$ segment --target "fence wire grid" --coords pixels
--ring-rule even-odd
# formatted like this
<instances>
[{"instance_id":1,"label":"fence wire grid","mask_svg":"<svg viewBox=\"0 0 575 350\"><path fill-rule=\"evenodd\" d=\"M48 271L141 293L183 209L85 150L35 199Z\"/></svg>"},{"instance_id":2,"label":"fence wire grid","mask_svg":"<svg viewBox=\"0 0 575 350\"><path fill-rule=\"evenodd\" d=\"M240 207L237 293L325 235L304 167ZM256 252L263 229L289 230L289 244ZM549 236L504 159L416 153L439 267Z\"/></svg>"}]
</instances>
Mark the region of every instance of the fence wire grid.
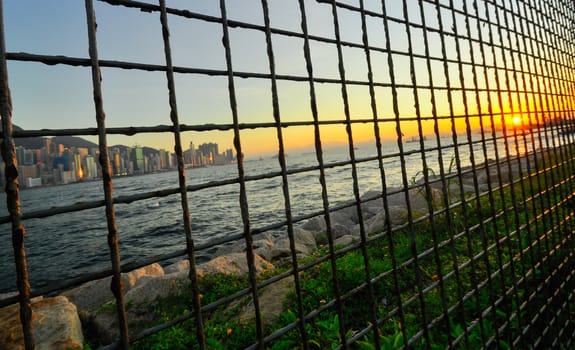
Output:
<instances>
[{"instance_id":1,"label":"fence wire grid","mask_svg":"<svg viewBox=\"0 0 575 350\"><path fill-rule=\"evenodd\" d=\"M12 21L14 3L0 1L1 55L2 179L6 209L0 213L0 237L3 250L0 308L18 303L23 343L30 350L40 343L34 331L34 298L69 294L87 283L105 282L113 307L82 315L85 342L108 349L169 347L271 349L409 349L464 348L568 349L574 346L574 134L574 4L567 0L410 0L384 1L277 0L204 2L203 6L172 1L87 0L75 3L73 17L82 19L83 55L53 47L36 48L14 38L27 21ZM90 173L90 181L27 189L35 184L59 184L53 177L25 175L39 165L18 164L43 155L40 147L32 152L21 142L42 138L56 144L71 136L92 140L95 147L84 154L77 153L75 172ZM125 276L158 262L166 271L164 278L180 286L146 308L134 304L129 293L136 287ZM44 79L55 89L86 89L91 100L83 116L64 112L69 100L35 100L26 94ZM110 36L122 37L122 18L154 35L134 37L140 46L111 50ZM36 116L37 129L23 128L28 105L41 104L47 115L63 114L63 124ZM174 149L155 156L138 145L126 150L111 143L135 143L161 138ZM233 149L201 156L189 140L227 140ZM206 272L213 259L240 253L235 271ZM107 339L87 324L102 313L113 315ZM64 175L67 160L59 157L49 171L63 161L58 174L80 180L86 175ZM138 118L138 104L151 109L156 119ZM59 11L45 12L54 22L70 20ZM120 158L122 152L134 152L132 168ZM133 96L122 91L124 78L136 90ZM20 78L27 69L39 73L33 81ZM29 15L46 4L36 3L19 15ZM129 51L134 47L156 53L153 57ZM153 93L138 95L139 87L150 85ZM53 198L34 200L53 188ZM167 274L174 262L185 268ZM75 72L83 78L70 79L64 72ZM73 261L86 254L94 260ZM63 35L46 42L67 41Z\"/></svg>"}]
</instances>

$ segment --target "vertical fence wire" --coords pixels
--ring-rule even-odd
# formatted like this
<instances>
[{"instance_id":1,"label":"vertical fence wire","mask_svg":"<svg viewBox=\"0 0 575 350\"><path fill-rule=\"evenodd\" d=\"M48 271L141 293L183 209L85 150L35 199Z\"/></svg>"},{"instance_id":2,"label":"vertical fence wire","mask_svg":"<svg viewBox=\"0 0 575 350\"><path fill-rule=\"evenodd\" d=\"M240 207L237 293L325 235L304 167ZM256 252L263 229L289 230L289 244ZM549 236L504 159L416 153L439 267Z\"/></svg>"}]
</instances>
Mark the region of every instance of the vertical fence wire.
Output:
<instances>
[{"instance_id":1,"label":"vertical fence wire","mask_svg":"<svg viewBox=\"0 0 575 350\"><path fill-rule=\"evenodd\" d=\"M383 210L385 215L384 224L392 267L393 283L394 292L399 296L400 292L398 270L398 264L395 252L389 206L387 195L387 188L385 167L383 163L382 144L381 133L379 123L380 118L377 108L371 52L370 49L365 10L364 5L364 1L360 0L360 11L362 27L362 43L367 66L370 100L370 106L373 122L374 137L377 151L378 167L379 175L381 183L381 187ZM401 324L405 324L402 301L398 299L398 307L393 311L397 310ZM385 318L379 318L373 326L377 328L374 332L376 337L380 334L378 328ZM404 340L407 339L406 335L405 326L400 330ZM385 15L382 19L384 27L387 26ZM382 8L385 12L385 4L382 0ZM390 36L386 34L387 39Z\"/></svg>"},{"instance_id":2,"label":"vertical fence wire","mask_svg":"<svg viewBox=\"0 0 575 350\"><path fill-rule=\"evenodd\" d=\"M501 36L498 35L499 42L495 43L494 32L491 24L495 22L490 13L489 3L485 5L485 15L488 23L489 41L494 68L494 74L496 97L496 107L500 110L499 114L503 138L503 158L501 158L498 148L495 152L497 160L497 182L503 210L502 215L502 219L504 224L503 231L498 232L501 238L497 237L498 251L498 262L499 274L501 281L501 290L502 294L499 298L499 305L503 305L505 316L505 321L498 328L503 337L495 340L500 343L504 341L508 344L510 343L509 334L506 330L513 313L508 306L512 305L514 299L511 295L515 290L514 280L507 282L506 273L514 274L514 269L515 265L513 259L506 263L502 263L504 254L512 254L512 248L509 236L513 233L507 209L509 200L506 200L505 186L504 185L508 179L503 178L503 166L507 166L507 170L511 170L510 163L511 155L509 149L507 134L508 127L505 122L505 117L503 93L502 84L500 80L500 71L507 72L506 68L501 67L497 58L499 53L504 56L505 52L499 52L496 50L496 45L502 45ZM497 138L495 131L493 133L494 140ZM509 192L513 193L514 189L512 187ZM498 17L497 10L495 7L496 17ZM502 51L502 46L497 48ZM493 123L492 123L493 131L495 128ZM506 175L511 176L511 172ZM503 249L507 248L507 252Z\"/></svg>"},{"instance_id":3,"label":"vertical fence wire","mask_svg":"<svg viewBox=\"0 0 575 350\"><path fill-rule=\"evenodd\" d=\"M461 173L461 166L459 156L457 133L455 127L453 92L451 89L448 58L446 48L446 34L441 11L442 7L436 1L435 8L440 35L441 49L441 61L443 65L443 73L445 80L447 100L449 107L449 114L451 126L451 138L454 149L454 155L450 162L449 167L446 173L443 163L443 157L442 152L439 152L439 159L440 175L442 179L442 184L443 202L445 208L450 208L452 200L452 196L450 186L450 182L446 180L453 170L453 162L455 159L455 170L459 176ZM455 277L457 287L458 315L461 319L462 324L467 324L467 316L464 307L464 292L462 288L462 272L460 266L460 259L455 250L455 246L456 240L455 236L456 232L456 223L452 217L454 211L447 211L447 218L450 229L451 228L449 241L453 260L453 270ZM469 347L469 340L467 332L463 332L458 338L453 339L449 346L455 346L459 341L462 336L467 347ZM439 126L436 122L436 136L438 145L440 141L439 136ZM458 183L462 183L461 178Z\"/></svg>"},{"instance_id":4,"label":"vertical fence wire","mask_svg":"<svg viewBox=\"0 0 575 350\"><path fill-rule=\"evenodd\" d=\"M301 337L303 350L309 349L308 338L306 327L305 313L303 303L302 289L299 272L299 266L295 243L294 225L287 172L286 153L282 128L276 73L276 66L273 46L268 1L266 0L261 1L265 27L266 47L271 78L270 80L271 86L273 115L275 123L278 142L278 160L281 169L282 187L282 191L284 198L285 211L287 224L287 230L290 247L292 268L292 272L297 300L297 306L298 326Z\"/></svg>"},{"instance_id":5,"label":"vertical fence wire","mask_svg":"<svg viewBox=\"0 0 575 350\"><path fill-rule=\"evenodd\" d=\"M387 17L386 3L382 0L382 11L384 23L384 28L386 40L387 57L387 61L392 92L393 110L397 145L399 152L399 157L401 168L401 178L407 213L407 219L409 234L410 246L417 283L417 294L423 326L423 335L429 347L430 342L424 295L421 272L419 266L419 260L415 236L409 191L409 184L406 169L406 162L403 141L403 133L401 127L401 115L399 107L398 93L394 68L394 60L391 51L391 42L388 18ZM407 332L402 329L405 341L409 343L408 339L411 340L415 337L408 337ZM399 299L401 304L401 297Z\"/></svg>"},{"instance_id":6,"label":"vertical fence wire","mask_svg":"<svg viewBox=\"0 0 575 350\"><path fill-rule=\"evenodd\" d=\"M537 242L539 246L541 258L534 267L544 271L548 270L546 262L550 261L552 256L549 246L548 234L544 234L543 239L537 236ZM549 191L550 184L546 175L541 182L541 177L537 177L537 185L539 189L539 202L541 207L550 206L549 197L541 195L546 191ZM536 19L536 9L530 0L527 5L532 21L528 27L529 37L535 37L535 33L531 32L531 28L541 29L539 22ZM548 215L537 214L534 208L534 214L541 218L535 222L537 223L540 219L543 232L551 232L552 225L547 218ZM549 96L545 93L545 100L543 94L539 94L539 106L543 110L536 115L538 125L545 121L540 122L540 118L546 118L542 115L545 110L544 105ZM542 68L541 64L535 64L533 70L535 71L537 91L543 91L539 77L544 75L540 71ZM545 146L549 147L549 136L546 128L539 135L539 144L542 149ZM539 166L545 174L548 170L548 164L545 155L543 155ZM540 43L533 44L533 40L529 40L532 54L540 53ZM534 317L530 321L531 328L535 329L538 317ZM531 301L536 298L538 293L534 290ZM541 37L539 31L536 32Z\"/></svg>"},{"instance_id":7,"label":"vertical fence wire","mask_svg":"<svg viewBox=\"0 0 575 350\"><path fill-rule=\"evenodd\" d=\"M106 206L106 218L108 233L108 244L110 251L110 258L113 273L111 283L111 289L115 297L118 320L118 328L120 332L120 337L119 342L123 349L129 349L129 335L128 324L124 294L123 281L121 277L121 270L119 246L119 238L116 219L114 209L114 204L112 175L108 151L105 121L106 114L104 113L101 80L101 75L98 57L98 53L96 35L96 22L95 13L92 0L85 0L89 48L89 54L91 61L91 70L92 76L93 94L98 130L98 140L100 155L99 160L102 171L103 190Z\"/></svg>"},{"instance_id":8,"label":"vertical fence wire","mask_svg":"<svg viewBox=\"0 0 575 350\"><path fill-rule=\"evenodd\" d=\"M462 29L458 27L457 23L456 14L453 1L450 1L450 11L453 24L451 29L454 33L456 57L457 62L459 82L461 89L461 98L463 102L466 141L469 149L469 160L471 168L471 173L474 180L474 192L479 199L479 192L478 188L474 145L471 132L470 115L467 96L470 89L465 84L463 59L459 36ZM462 179L461 174L462 170L461 159L456 150L455 156L459 176L458 181L458 189L460 193L460 198L464 229L467 243L467 252L469 259L471 272L470 277L473 288L473 296L477 309L481 309L480 300L480 292L476 259L473 250L473 244L470 214L468 210L468 201L465 194L463 177ZM479 313L478 317L470 321L464 332L466 344L469 348L469 334L475 327L479 327L482 343L486 343L485 336L483 315ZM463 8L465 15L465 22L468 30L468 13L466 6L466 2L463 2ZM477 202L477 211L481 212L481 206L480 199ZM450 83L450 79L446 76L446 84L449 91ZM455 122L454 120L452 126L454 136L456 133ZM470 52L473 68L473 54ZM483 236L483 233L480 226L480 235ZM469 38L470 36L469 30L466 31ZM471 319L475 315L469 315Z\"/></svg>"},{"instance_id":9,"label":"vertical fence wire","mask_svg":"<svg viewBox=\"0 0 575 350\"><path fill-rule=\"evenodd\" d=\"M419 147L421 151L422 173L424 183L429 216L430 229L432 233L434 259L437 267L437 275L439 280L440 294L442 304L444 320L448 334L448 341L451 345L452 340L451 327L449 313L447 305L443 281L444 275L442 269L438 246L437 229L435 223L434 198L429 183L429 175L426 152L425 151L425 139L422 127L422 116L420 98L417 76L415 68L414 49L411 26L408 7L408 2L404 0L402 3L402 11L405 22L405 31L407 35L407 54L409 58L410 73L415 112L418 127ZM423 6L420 2L418 5L423 27L424 35L424 43L426 55L426 64L430 65L429 54L429 44L427 37L425 22L425 14L423 13ZM432 71L428 65L428 79L431 86L432 95L431 99L432 109L436 108L434 95ZM438 132L436 136L437 145L440 149L441 142ZM426 342L430 341L429 337L426 333ZM443 164L443 160L439 160L439 164ZM449 195L445 196L449 202ZM439 28L442 32L441 22ZM449 92L449 84L447 87ZM445 208L449 208L448 204Z\"/></svg>"},{"instance_id":10,"label":"vertical fence wire","mask_svg":"<svg viewBox=\"0 0 575 350\"><path fill-rule=\"evenodd\" d=\"M361 245L360 243L365 277L368 294L368 301L370 313L369 317L371 325L373 325L373 343L376 348L380 348L379 332L377 328L377 315L376 304L373 287L371 280L371 271L370 260L366 245L367 237L364 222L364 218L361 206L361 197L359 189L358 175L352 127L351 122L350 102L348 95L348 89L346 83L346 77L342 47L341 42L340 26L338 16L338 11L335 0L332 0L331 4L336 43L338 62L338 69L341 82L341 92L344 108L344 115L346 122L346 127L348 150L350 158L353 187L353 195L356 203L355 208L357 212Z\"/></svg>"},{"instance_id":11,"label":"vertical fence wire","mask_svg":"<svg viewBox=\"0 0 575 350\"><path fill-rule=\"evenodd\" d=\"M511 275L514 276L513 281L513 289L514 303L511 304L510 313L506 326L509 330L513 321L517 321L518 328L523 328L523 322L519 314L518 308L522 303L520 292L521 288L520 281L515 277L521 273L525 284L526 278L521 261L524 261L523 251L519 249L519 256L514 254L513 238L516 236L518 241L522 242L521 227L521 221L519 217L518 206L520 191L524 191L523 176L523 172L521 164L521 159L517 158L516 162L518 169L519 185L519 189L512 185L510 194L513 213L514 225L512 222L513 232L508 232L509 238L507 239L509 254L513 257L511 260ZM509 57L506 51L502 48L502 54L503 68L506 72L505 77L505 81L507 100L508 106L514 106L513 99L514 91L518 90L516 78L512 81L510 74L515 78L515 73L516 69L511 40L507 12L496 8L496 24L498 28L498 35L502 44L505 38L509 43ZM506 144L507 159L506 163L509 176L508 180L511 184L515 184L513 167L511 161L511 154L510 146ZM517 131L515 130L504 130L512 133L512 139L517 151L518 140ZM520 102L516 108L522 116L522 108ZM512 346L517 345L512 334L510 341ZM505 122L505 117L507 113L502 113L502 122ZM512 117L516 111L512 109ZM513 82L515 89L512 89ZM516 153L518 158L520 153Z\"/></svg>"},{"instance_id":12,"label":"vertical fence wire","mask_svg":"<svg viewBox=\"0 0 575 350\"><path fill-rule=\"evenodd\" d=\"M326 225L326 232L329 248L329 256L332 278L332 286L335 297L335 306L338 317L338 325L340 340L343 349L347 349L346 334L347 333L340 290L335 251L333 231L331 222L324 163L319 118L319 114L314 83L313 62L312 62L305 1L303 0L298 0L299 9L301 18L301 27L304 39L304 44L303 48L309 85L310 106L313 119L314 137L314 144L316 157L319 168L319 179L321 187L321 193L324 216L324 220Z\"/></svg>"},{"instance_id":13,"label":"vertical fence wire","mask_svg":"<svg viewBox=\"0 0 575 350\"><path fill-rule=\"evenodd\" d=\"M475 198L480 224L478 229L481 242L480 248L483 259L480 261L485 265L486 273L486 282L475 281L479 285L483 284L482 288L476 288L476 305L480 310L480 300L481 292L485 292L485 288L490 291L495 289L489 259L489 247L487 241L487 231L483 224L487 218L484 212L484 205L482 202L482 194L479 185L478 176L481 172L477 169L477 165L474 155L474 149L472 145L472 130L469 118L466 119L467 138L469 143L469 151L472 157L471 161ZM484 53L480 47L481 55L479 59L480 63L476 61L477 53L472 42L469 47L470 62L472 67L472 88L474 99L470 99L475 102L479 115L483 114L484 107L481 100L478 82L479 78L478 67L481 67L485 71ZM481 142L481 148L483 159L488 160L487 142L485 137L486 131L482 117L478 117ZM481 311L478 318L482 342L485 347L487 343L485 324L490 319ZM465 30L466 34L470 39L472 36L470 17L472 15L468 7L468 2L463 2L463 11L465 14ZM479 42L482 42L481 31L481 22L476 18L477 30L479 38ZM489 177L489 162L485 161L483 166L488 179ZM492 298L490 302L491 314L495 309L495 304ZM472 5L475 10L475 16L477 16L477 3L475 0ZM464 82L462 75L460 79L462 86ZM462 97L467 100L467 94ZM491 192L490 185L488 181L489 187L488 191Z\"/></svg>"},{"instance_id":14,"label":"vertical fence wire","mask_svg":"<svg viewBox=\"0 0 575 350\"><path fill-rule=\"evenodd\" d=\"M547 22L545 21L543 13L535 5L534 8L537 20L538 35L543 39L538 43L538 54L543 57L543 65L542 70L547 75L543 80L543 88L545 98L544 102L545 110L549 112L544 116L544 120L550 120L551 116L555 114L554 103L554 95L550 84L552 78L548 64L550 47L547 35L550 29ZM547 252L547 260L551 261L556 244L553 232L557 221L557 211L554 210L546 215L549 224L549 228L546 232L545 236L545 240ZM552 154L557 156L557 149L558 145L555 142L554 137L556 134L556 129L554 125L549 132L546 131L546 143ZM549 175L544 178L550 180L546 185L547 193L552 193L557 192L553 185L556 183L556 176L553 170L554 166L544 168ZM550 197L546 196L548 200L548 204L551 208L552 203ZM549 272L548 267L545 272Z\"/></svg>"},{"instance_id":15,"label":"vertical fence wire","mask_svg":"<svg viewBox=\"0 0 575 350\"><path fill-rule=\"evenodd\" d=\"M253 246L253 239L251 229L244 169L244 158L240 136L238 111L235 86L234 82L230 41L229 34L229 26L227 20L226 0L221 0L220 5L223 33L223 43L225 50L226 66L228 74L228 86L230 106L232 114L234 129L234 145L237 155L237 163L240 191L240 197L239 197L241 216L243 224L243 234L246 246L246 256L248 267L248 274L253 300L255 316L255 323L258 342L258 348L263 350L265 345L264 340L262 315L261 314L256 277L255 256Z\"/></svg>"},{"instance_id":16,"label":"vertical fence wire","mask_svg":"<svg viewBox=\"0 0 575 350\"><path fill-rule=\"evenodd\" d=\"M166 63L166 74L169 96L170 112L170 116L174 129L175 152L177 157L178 175L183 221L186 239L186 250L190 268L188 275L191 283L196 329L197 342L202 350L206 348L203 319L201 310L200 291L198 284L194 241L192 235L192 229L189 205L186 184L186 173L182 147L180 126L177 106L175 85L170 42L170 35L165 0L159 0L161 9L160 16Z\"/></svg>"},{"instance_id":17,"label":"vertical fence wire","mask_svg":"<svg viewBox=\"0 0 575 350\"><path fill-rule=\"evenodd\" d=\"M539 171L538 167L546 157L539 157L539 152L533 151L533 162L530 162L528 157L527 168L530 192L531 193L530 202L530 207L532 211L532 220L534 227L534 233L531 232L530 225L527 226L530 245L529 249L530 253L531 265L529 272L531 275L532 284L536 282L536 278L535 269L540 262L541 252L541 241L537 233L545 229L540 220L537 213L537 202L534 194L543 187L540 177L536 175L536 181L534 182L534 175ZM533 91L534 87L533 76L535 74L531 66L531 60L527 59L525 68L524 61L521 57L519 61L521 66L524 93L524 97L527 103L527 124L529 130L540 130L540 125L538 119L538 111L536 107L532 108L529 102L530 97L529 88ZM524 17L519 18L520 31L515 27L517 41L521 32L522 41L524 50L528 52L527 37L531 38L531 26L528 24L525 29L524 23L527 19L526 10L527 5L523 2L523 11ZM536 141L534 133L530 133L531 142L533 149L542 148L542 143L541 132L537 132L538 136ZM533 39L529 41L531 51L530 55L534 55L533 46ZM527 330L533 326L532 320L526 320L530 323L523 329ZM533 293L526 298L525 305L533 297ZM533 122L533 115L536 115L536 123ZM529 79L524 79L527 74ZM543 169L546 166L542 165Z\"/></svg>"},{"instance_id":18,"label":"vertical fence wire","mask_svg":"<svg viewBox=\"0 0 575 350\"><path fill-rule=\"evenodd\" d=\"M540 77L544 77L543 64L536 65L537 90L546 92L539 94L539 102L542 109L540 118L542 119L541 123L545 124L548 117L543 111L549 111L549 96L547 92L546 78L542 84ZM548 262L551 258L551 246L548 232L552 231L553 223L548 213L544 213L542 218L544 230L543 241L545 253L544 259ZM543 33L544 31L539 18L539 11L531 1L529 3L530 11L536 36L540 38L544 37ZM556 149L549 141L553 136L545 127L543 132L544 146L550 150ZM534 52L539 57L539 61L546 60L540 41L537 41ZM552 186L548 176L543 176L543 185L545 190L541 190L540 194L551 191ZM547 175L551 166L544 158L542 164L543 174ZM550 196L541 196L543 206L551 207L551 201ZM546 271L547 269L542 260L543 270ZM550 176L553 176L552 171Z\"/></svg>"},{"instance_id":19,"label":"vertical fence wire","mask_svg":"<svg viewBox=\"0 0 575 350\"><path fill-rule=\"evenodd\" d=\"M483 122L483 117L479 118L481 141L483 156L486 161L484 170L487 180L492 178L493 167L489 162L486 134L488 129L492 131L490 135L495 148L495 162L499 165L496 137L493 118L493 107L490 93L487 94L487 107L482 104L478 89L478 78L480 74L476 73L479 66L483 72L483 78L486 85L487 91L489 91L489 82L486 58L483 42L482 25L477 1L473 1L474 15L477 20L477 25L476 29L478 34L480 55L479 57L480 65L474 65L474 59L473 52L471 52L474 76L474 84L476 88L476 104L481 116L486 107L491 120L487 123ZM482 246L487 272L487 281L488 291L494 291L496 282L492 278L493 273L489 259L489 254L490 248L483 228L481 231ZM487 187L488 201L487 205L490 209L486 219L490 219L495 222L497 215L494 204L493 187L491 181L487 181ZM495 311L497 307L495 298L489 298L490 316L488 319L495 320ZM496 347L500 346L499 330L496 326L494 334L496 342ZM496 239L497 256L500 257L499 239ZM485 345L489 344L489 340L485 340ZM477 200L478 208L481 201ZM473 45L469 46L473 51ZM475 185L478 179L474 179ZM470 31L468 26L468 36Z\"/></svg>"},{"instance_id":20,"label":"vertical fence wire","mask_svg":"<svg viewBox=\"0 0 575 350\"><path fill-rule=\"evenodd\" d=\"M428 201L429 221L432 234L434 257L437 268L437 277L439 284L444 326L446 330L448 344L453 343L453 337L451 329L452 324L449 312L449 306L447 300L445 282L445 274L443 270L440 254L439 242L435 220L435 212L434 208L435 202L435 193L431 192L429 173L424 150L422 156L423 176L425 185L426 197ZM419 1L418 5L420 18L422 22L423 34L424 51L426 58L427 77L430 87L430 102L432 110L432 115L435 120L434 131L435 140L439 149L441 148L441 139L439 133L439 128L437 122L437 109L431 64L429 36L428 29L426 22L423 2ZM448 226L452 232L450 220L447 191L445 189L446 184L444 175L445 173L443 163L442 152L438 152L438 160L442 182L442 192L447 213L448 222ZM423 142L422 125L421 120L418 120L418 131L420 138L420 147L423 151L426 143ZM413 59L411 59L412 78L414 98L416 95L416 85ZM419 107L417 107L418 115L420 115Z\"/></svg>"},{"instance_id":21,"label":"vertical fence wire","mask_svg":"<svg viewBox=\"0 0 575 350\"><path fill-rule=\"evenodd\" d=\"M529 212L527 208L528 193L535 193L535 188L533 182L532 174L531 159L536 163L538 159L536 150L531 157L529 150L529 146L525 132L521 132L523 146L526 153L526 175L528 182L529 191L526 190L524 178L525 180L521 159L517 160L519 170L522 204L516 211L520 211L524 207L524 214L527 222L531 222ZM524 75L525 71L523 60L519 56L519 70L517 70L514 54L512 62L514 83L517 89L523 88L524 103L526 110L522 109L521 96L518 92L520 118L522 128L525 113L527 115L528 123L531 124L531 110L528 102L527 83ZM536 283L536 277L532 269L523 265L522 276L525 290L529 290L530 283ZM515 20L517 17L513 15L513 30L518 47L516 52L521 52L520 48L520 33L524 33L521 16L519 19L521 26L521 31L518 30ZM526 250L529 252L528 261L532 263L536 260L533 247L531 244ZM525 227L528 242L534 242L533 238L531 225L527 224ZM515 146L517 156L521 154L519 142L516 129L514 130ZM515 346L527 346L521 334L517 334ZM518 305L518 318L521 319L520 314L527 304L526 297L523 297L522 303ZM519 86L517 72L521 73L522 86ZM535 150L535 140L531 132L531 144ZM526 259L521 248L520 253L521 261ZM536 213L536 208L531 197L532 208ZM511 43L512 40L510 31L508 31L508 39ZM509 21L505 15L505 22L509 29ZM514 14L513 5L511 2L510 7L511 13ZM535 221L535 232L537 232L538 226L537 221ZM519 329L527 329L526 325L520 326ZM524 227L518 227L521 231ZM525 39L525 34L521 35ZM510 45L512 50L514 45ZM518 238L523 242L520 237Z\"/></svg>"},{"instance_id":22,"label":"vertical fence wire","mask_svg":"<svg viewBox=\"0 0 575 350\"><path fill-rule=\"evenodd\" d=\"M18 179L18 164L13 136L12 111L12 104L8 78L8 70L6 58L6 49L3 4L2 0L0 0L0 111L3 135L0 146L1 155L5 165L5 170L6 183L5 187L7 208L10 216L12 235L12 243L17 282L17 287L19 295L19 316L23 332L24 345L25 349L30 350L35 348L32 319L32 307L30 297L30 283L28 275L28 265L24 240L26 235L26 230L21 218L20 187Z\"/></svg>"}]
</instances>

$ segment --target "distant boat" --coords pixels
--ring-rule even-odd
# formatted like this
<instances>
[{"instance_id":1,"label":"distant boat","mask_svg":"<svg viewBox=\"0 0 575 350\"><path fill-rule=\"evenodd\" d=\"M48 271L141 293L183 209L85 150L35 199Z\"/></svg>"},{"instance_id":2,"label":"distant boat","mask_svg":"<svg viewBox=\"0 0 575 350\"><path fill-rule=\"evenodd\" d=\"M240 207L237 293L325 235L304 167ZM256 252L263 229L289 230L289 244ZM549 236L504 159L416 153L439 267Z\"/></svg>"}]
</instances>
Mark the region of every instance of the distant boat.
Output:
<instances>
[{"instance_id":1,"label":"distant boat","mask_svg":"<svg viewBox=\"0 0 575 350\"><path fill-rule=\"evenodd\" d=\"M160 203L159 202L153 202L155 203L150 203L146 206L151 209L160 207Z\"/></svg>"},{"instance_id":2,"label":"distant boat","mask_svg":"<svg viewBox=\"0 0 575 350\"><path fill-rule=\"evenodd\" d=\"M422 138L415 136L414 136L405 141L407 143L419 142L421 140L426 141L428 137L424 136Z\"/></svg>"}]
</instances>

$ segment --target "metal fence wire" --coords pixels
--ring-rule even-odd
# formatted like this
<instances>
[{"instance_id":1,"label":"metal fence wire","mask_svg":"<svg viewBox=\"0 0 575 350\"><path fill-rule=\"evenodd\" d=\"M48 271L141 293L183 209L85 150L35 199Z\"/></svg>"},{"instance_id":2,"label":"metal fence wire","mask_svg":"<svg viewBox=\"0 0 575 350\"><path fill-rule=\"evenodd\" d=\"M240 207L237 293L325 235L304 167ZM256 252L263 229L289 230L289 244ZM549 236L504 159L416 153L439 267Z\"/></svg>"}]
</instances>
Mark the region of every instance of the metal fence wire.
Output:
<instances>
[{"instance_id":1,"label":"metal fence wire","mask_svg":"<svg viewBox=\"0 0 575 350\"><path fill-rule=\"evenodd\" d=\"M33 297L60 295L83 285L104 280L113 293L112 308L101 307L90 316L82 314L85 342L107 348L196 348L301 349L572 348L575 337L574 182L575 5L565 0L330 0L277 0L204 2L209 10L169 1L85 0L85 13L71 13L75 18L85 15L88 52L81 57L32 47L24 52L10 51L11 32L9 7L0 1L1 58L2 172L6 210L0 213L0 240L8 259L1 260L1 269L8 271L1 287L0 308L19 302L22 337L27 349L35 348ZM94 140L98 171L92 181L55 187L62 192L79 191L75 201L32 201L53 186L25 190L20 141L70 136ZM14 128L23 121L19 109L38 102L17 97L34 86L17 79L22 67L40 70L57 78L66 68L85 74L94 102L89 127ZM172 140L174 167L165 183L145 187L161 175L118 176L118 151L109 140L139 140L161 138ZM161 45L153 46L159 58L111 57L99 36L112 23L101 18L117 13L116 22L125 16L152 18ZM126 71L132 77L162 76L153 87L167 105L152 124L136 118L124 118L115 105L134 105L134 101L113 98L119 91L106 79ZM187 282L165 296L151 295L146 306L134 305L128 293L135 288L123 275L154 263L166 270L168 265L181 260L190 262L184 269ZM230 140L233 150L224 165L198 166L187 144L191 138ZM226 252L239 252L246 272L207 273L207 264ZM97 254L101 259L63 275L46 276L48 267L65 268L71 254ZM224 116L206 118L188 102L200 103L196 94L226 108ZM112 340L101 337L87 324L101 313L112 314ZM42 255L40 247L61 238L66 250L59 256ZM269 154L261 157L250 154L255 144L266 144ZM167 216L146 203L172 203ZM92 217L96 230L86 224L75 231L62 231ZM166 248L167 233L152 235L170 224L173 244ZM56 102L43 101L43 110L60 110ZM144 214L136 223L128 218L140 210ZM293 146L306 139L308 149ZM208 43L203 53L194 43ZM65 115L71 126L77 115ZM263 113L253 105L267 105ZM142 227L144 215L151 229ZM19 83L10 87L8 76Z\"/></svg>"}]
</instances>

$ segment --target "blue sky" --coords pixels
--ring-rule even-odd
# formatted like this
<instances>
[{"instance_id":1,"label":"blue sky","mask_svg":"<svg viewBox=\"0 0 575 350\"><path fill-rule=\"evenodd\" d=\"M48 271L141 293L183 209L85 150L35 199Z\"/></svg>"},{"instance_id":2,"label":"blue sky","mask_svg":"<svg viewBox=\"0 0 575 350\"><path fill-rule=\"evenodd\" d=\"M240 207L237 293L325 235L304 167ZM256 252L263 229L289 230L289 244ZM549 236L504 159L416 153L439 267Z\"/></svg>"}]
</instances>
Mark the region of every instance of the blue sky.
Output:
<instances>
[{"instance_id":1,"label":"blue sky","mask_svg":"<svg viewBox=\"0 0 575 350\"><path fill-rule=\"evenodd\" d=\"M26 129L95 127L90 68L85 67L49 66L38 63L9 61L9 74L13 103L13 122ZM7 51L87 58L88 48L84 2L77 0L42 1L38 0L6 0L4 6ZM165 73L102 68L102 84L107 127L170 125L168 98ZM142 12L136 9L114 6L95 1L99 59L158 64L165 64L159 14ZM221 24L186 19L169 15L173 61L175 66L225 70L225 60ZM181 124L232 123L226 78L186 74L175 74L179 116ZM240 122L273 122L270 81L263 79L239 79L235 80ZM269 73L264 33L253 30L230 28L234 71ZM278 81L282 121L308 121L312 119L307 82ZM277 74L306 76L302 39L273 35ZM271 26L275 28L301 32L298 2L294 0L269 0ZM344 119L340 84L316 84L320 120ZM336 46L312 41L311 46L315 77L339 79ZM330 5L305 0L310 34L331 38L335 37ZM228 19L264 25L260 0L227 0ZM343 47L347 79L367 81L367 68L363 49ZM350 85L348 89L352 118L371 118L371 113L368 87ZM173 149L172 135L147 134L130 137L110 136L109 143L142 144L160 148ZM338 10L343 41L361 43L361 17L355 12ZM278 147L274 129L257 132L245 131L244 149L254 152ZM168 6L220 17L219 1L205 1L169 0ZM183 143L219 142L222 148L231 147L232 132L184 133ZM382 20L367 16L370 45L384 48L386 44ZM391 49L407 52L407 37L404 24L390 22ZM372 52L374 80L386 83L390 81L386 54ZM404 55L393 55L397 83L410 84L409 63ZM393 117L390 88L378 88L376 92L380 116ZM401 116L414 116L412 89L398 89ZM309 136L302 142L302 129L290 128L285 130L289 148L313 144ZM346 137L342 127L326 128L323 134L325 143L345 141ZM423 30L411 27L414 52L424 54ZM426 84L429 80L424 58L414 62L418 83ZM446 84L443 68L439 61L433 61L433 80L436 85ZM402 1L386 1L388 15L403 18ZM410 0L408 8L411 23L421 23L418 1ZM438 28L435 8L425 2L426 20L429 27ZM438 34L429 33L431 55L441 57ZM422 90L421 112L431 114L430 91ZM446 36L447 55L455 58L454 39ZM381 13L381 1L368 0L365 7ZM443 13L445 29L450 32L452 26L450 13ZM452 84L459 84L457 67L449 70ZM469 46L463 46L462 59L469 61ZM438 104L446 104L446 94L438 92ZM388 123L386 135L393 138L394 126ZM358 134L368 134L369 130L363 126L357 126ZM462 96L455 96L454 101L460 107ZM357 1L349 0L348 3L357 5Z\"/></svg>"}]
</instances>

